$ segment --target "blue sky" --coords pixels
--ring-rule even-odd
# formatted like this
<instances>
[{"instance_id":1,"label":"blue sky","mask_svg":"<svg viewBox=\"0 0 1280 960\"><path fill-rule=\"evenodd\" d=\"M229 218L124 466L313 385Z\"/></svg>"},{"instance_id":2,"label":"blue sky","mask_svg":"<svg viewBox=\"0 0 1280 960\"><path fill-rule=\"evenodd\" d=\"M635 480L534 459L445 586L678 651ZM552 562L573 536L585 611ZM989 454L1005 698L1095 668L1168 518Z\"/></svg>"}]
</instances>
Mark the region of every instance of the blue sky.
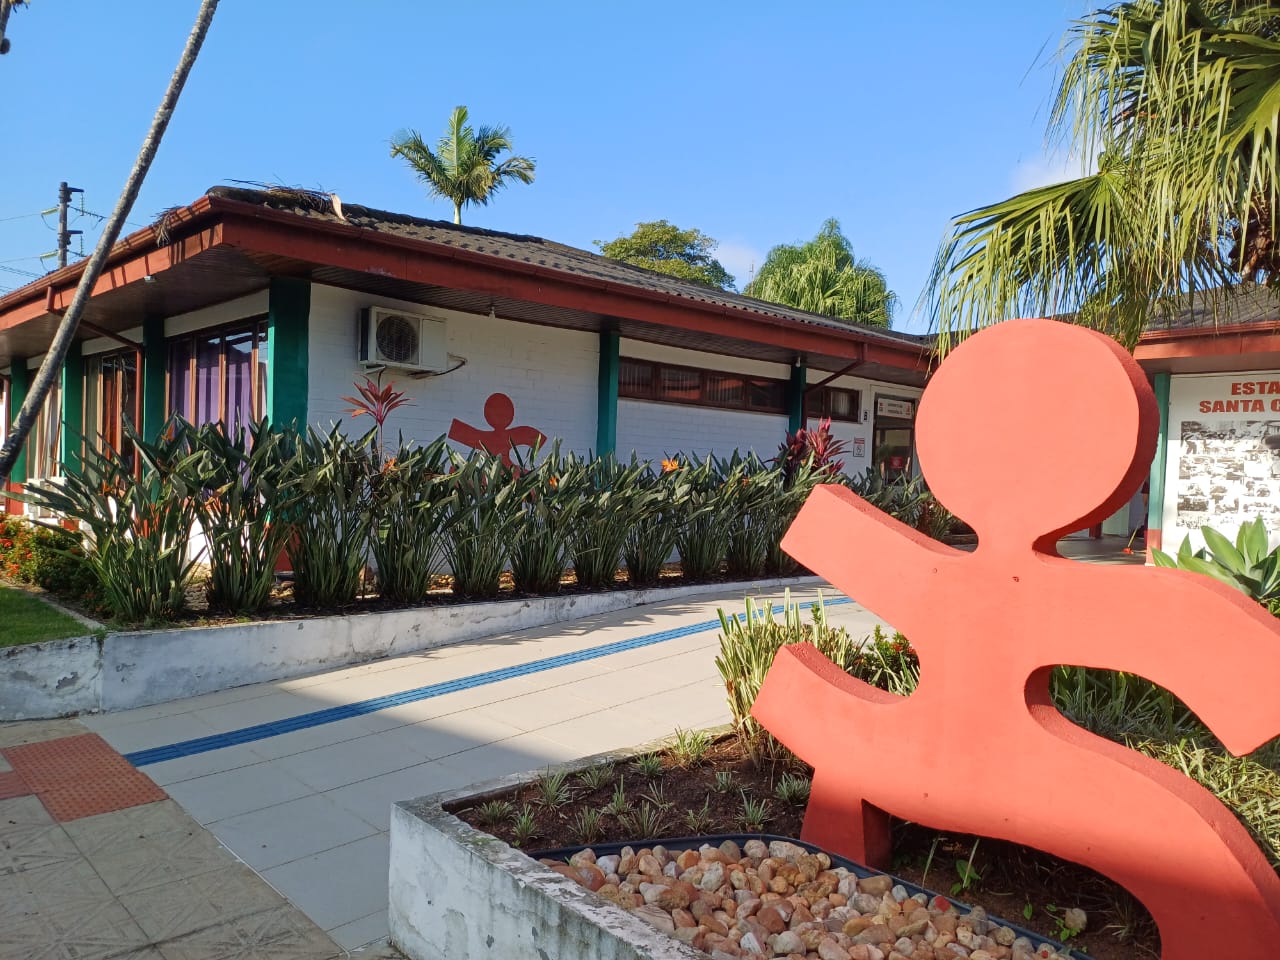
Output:
<instances>
[{"instance_id":1,"label":"blue sky","mask_svg":"<svg viewBox=\"0 0 1280 960\"><path fill-rule=\"evenodd\" d=\"M828 216L839 218L858 255L881 267L901 301L894 326L922 330L912 313L950 216L1068 174L1069 165L1045 143L1045 118L1057 75L1059 43L1070 21L1095 5L1074 0L922 0L902 6L865 0L772 2L712 0L633 3L505 2L441 4L404 0L276 2L225 0L127 229L150 222L162 208L196 199L209 186L236 178L335 191L344 201L448 220L451 206L431 199L386 145L395 130L414 126L434 143L453 105L467 104L474 122L508 124L517 151L538 161L536 183L509 187L488 206L464 211L464 224L538 235L587 249L653 218L700 229L720 241L718 256L742 284L773 244L808 239ZM54 266L33 257L55 248L54 218L28 215L54 205L60 179L84 188L87 210L109 214L198 8L196 0L121 5L92 0L36 0L10 17L11 52L0 60L6 102L0 115L0 293ZM82 217L87 253L99 221Z\"/></svg>"}]
</instances>

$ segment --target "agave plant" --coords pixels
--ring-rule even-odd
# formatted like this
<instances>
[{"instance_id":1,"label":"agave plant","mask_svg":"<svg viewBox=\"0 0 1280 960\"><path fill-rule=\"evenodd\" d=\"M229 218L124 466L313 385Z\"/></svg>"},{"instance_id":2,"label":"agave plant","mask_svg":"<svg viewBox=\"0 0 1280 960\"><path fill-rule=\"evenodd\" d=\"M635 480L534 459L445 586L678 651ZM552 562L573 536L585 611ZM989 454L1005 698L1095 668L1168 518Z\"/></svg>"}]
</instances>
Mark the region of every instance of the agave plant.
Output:
<instances>
[{"instance_id":1,"label":"agave plant","mask_svg":"<svg viewBox=\"0 0 1280 960\"><path fill-rule=\"evenodd\" d=\"M135 473L132 462L115 453L85 450L80 473L69 473L54 483L30 485L21 498L55 513L81 522L89 531L87 561L102 585L104 600L116 619L131 624L173 620L186 608L186 591L203 551L190 551L190 537L200 515L195 491L186 480L201 453L191 453L187 426L174 420L155 443L148 443L129 426L125 429L137 453L141 469Z\"/></svg>"},{"instance_id":2,"label":"agave plant","mask_svg":"<svg viewBox=\"0 0 1280 960\"><path fill-rule=\"evenodd\" d=\"M1239 527L1234 546L1226 536L1208 526L1201 527L1201 531L1206 547L1193 551L1189 537L1185 538L1175 558L1159 550L1152 550L1153 560L1157 566L1190 570L1210 576L1246 594L1264 605L1274 614L1280 615L1280 546L1272 551L1266 526L1260 517Z\"/></svg>"}]
</instances>

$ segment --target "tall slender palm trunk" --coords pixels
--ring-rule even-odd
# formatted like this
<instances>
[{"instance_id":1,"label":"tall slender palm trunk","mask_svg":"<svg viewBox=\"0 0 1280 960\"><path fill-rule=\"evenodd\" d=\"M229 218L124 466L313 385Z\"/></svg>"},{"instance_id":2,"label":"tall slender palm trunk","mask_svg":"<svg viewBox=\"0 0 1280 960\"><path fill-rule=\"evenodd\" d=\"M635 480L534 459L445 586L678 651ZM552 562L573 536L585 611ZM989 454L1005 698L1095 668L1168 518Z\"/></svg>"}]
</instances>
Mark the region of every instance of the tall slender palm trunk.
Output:
<instances>
[{"instance_id":1,"label":"tall slender palm trunk","mask_svg":"<svg viewBox=\"0 0 1280 960\"><path fill-rule=\"evenodd\" d=\"M195 22L180 59L116 205L82 274L71 303L62 317L57 330L0 453L0 478L8 479L19 453L38 415L46 395L59 375L94 287L134 203L155 156L184 86L205 39L219 0L202 0Z\"/></svg>"}]
</instances>

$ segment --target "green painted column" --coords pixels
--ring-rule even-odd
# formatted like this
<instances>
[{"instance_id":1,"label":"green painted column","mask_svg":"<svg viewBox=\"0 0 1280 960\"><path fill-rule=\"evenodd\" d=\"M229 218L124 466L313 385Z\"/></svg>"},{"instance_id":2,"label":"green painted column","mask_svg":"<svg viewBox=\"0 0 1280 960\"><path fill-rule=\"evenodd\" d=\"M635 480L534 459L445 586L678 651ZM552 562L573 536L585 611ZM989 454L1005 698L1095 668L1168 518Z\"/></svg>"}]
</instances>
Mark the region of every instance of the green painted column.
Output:
<instances>
[{"instance_id":1,"label":"green painted column","mask_svg":"<svg viewBox=\"0 0 1280 960\"><path fill-rule=\"evenodd\" d=\"M16 358L11 362L10 373L9 406L6 412L6 424L11 426L29 391L31 380L31 373L27 367L26 358ZM18 483L25 481L27 461L26 444L24 444L15 461L10 478L11 482Z\"/></svg>"},{"instance_id":2,"label":"green painted column","mask_svg":"<svg viewBox=\"0 0 1280 960\"><path fill-rule=\"evenodd\" d=\"M1159 428L1156 449L1152 464L1149 485L1147 527L1148 531L1161 529L1166 476L1169 421L1170 373L1156 373L1154 380L1154 391L1159 414Z\"/></svg>"},{"instance_id":3,"label":"green painted column","mask_svg":"<svg viewBox=\"0 0 1280 960\"><path fill-rule=\"evenodd\" d=\"M794 434L805 425L804 409L807 374L806 364L801 363L792 365L788 390L788 432Z\"/></svg>"},{"instance_id":4,"label":"green painted column","mask_svg":"<svg viewBox=\"0 0 1280 960\"><path fill-rule=\"evenodd\" d=\"M268 313L268 359L267 414L273 427L280 428L293 424L299 429L305 429L308 421L309 366L309 321L311 285L308 280L288 277L273 277L270 282Z\"/></svg>"},{"instance_id":5,"label":"green painted column","mask_svg":"<svg viewBox=\"0 0 1280 960\"><path fill-rule=\"evenodd\" d=\"M596 455L601 456L616 452L620 354L620 336L616 330L602 330L600 334L600 347L598 385Z\"/></svg>"},{"instance_id":6,"label":"green painted column","mask_svg":"<svg viewBox=\"0 0 1280 960\"><path fill-rule=\"evenodd\" d=\"M142 397L142 422L139 428L142 435L148 442L154 442L160 436L166 417L167 396L165 386L167 353L164 335L164 320L160 317L148 317L143 322L141 383Z\"/></svg>"},{"instance_id":7,"label":"green painted column","mask_svg":"<svg viewBox=\"0 0 1280 960\"><path fill-rule=\"evenodd\" d=\"M84 435L84 363L81 343L75 342L70 347L61 372L61 427L59 437L59 461L62 475L77 475L81 472Z\"/></svg>"}]
</instances>

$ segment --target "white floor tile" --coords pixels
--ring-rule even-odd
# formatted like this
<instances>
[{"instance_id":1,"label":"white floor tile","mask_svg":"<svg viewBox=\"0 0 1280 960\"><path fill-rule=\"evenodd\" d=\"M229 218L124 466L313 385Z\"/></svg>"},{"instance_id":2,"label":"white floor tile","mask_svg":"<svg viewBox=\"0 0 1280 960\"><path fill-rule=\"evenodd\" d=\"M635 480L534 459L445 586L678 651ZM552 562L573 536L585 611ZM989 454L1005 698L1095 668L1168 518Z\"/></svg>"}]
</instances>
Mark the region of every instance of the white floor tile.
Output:
<instances>
[{"instance_id":1,"label":"white floor tile","mask_svg":"<svg viewBox=\"0 0 1280 960\"><path fill-rule=\"evenodd\" d=\"M141 769L158 784L164 786L259 763L265 758L254 748L267 741L261 741L253 744L238 744L203 753L148 765Z\"/></svg>"},{"instance_id":2,"label":"white floor tile","mask_svg":"<svg viewBox=\"0 0 1280 960\"><path fill-rule=\"evenodd\" d=\"M385 738L381 735L372 734L362 738L338 743L277 759L274 763L317 792L323 792L344 785L416 765L427 758Z\"/></svg>"},{"instance_id":3,"label":"white floor tile","mask_svg":"<svg viewBox=\"0 0 1280 960\"><path fill-rule=\"evenodd\" d=\"M319 795L315 794L216 822L209 828L225 845L250 866L259 871L333 848L376 833L375 828L352 812Z\"/></svg>"},{"instance_id":4,"label":"white floor tile","mask_svg":"<svg viewBox=\"0 0 1280 960\"><path fill-rule=\"evenodd\" d=\"M117 752L126 753L208 736L219 732L197 715L189 713L180 713L166 717L146 720L96 731Z\"/></svg>"},{"instance_id":5,"label":"white floor tile","mask_svg":"<svg viewBox=\"0 0 1280 960\"><path fill-rule=\"evenodd\" d=\"M203 824L207 824L304 796L315 791L271 762L242 767L211 775L175 783L165 789L193 817Z\"/></svg>"},{"instance_id":6,"label":"white floor tile","mask_svg":"<svg viewBox=\"0 0 1280 960\"><path fill-rule=\"evenodd\" d=\"M266 870L262 875L272 886L325 930L331 930L386 909L389 868L389 840L387 834L381 833Z\"/></svg>"},{"instance_id":7,"label":"white floor tile","mask_svg":"<svg viewBox=\"0 0 1280 960\"><path fill-rule=\"evenodd\" d=\"M389 829L390 812L392 803L456 789L467 785L470 781L465 773L444 767L438 762L430 762L338 788L325 794L326 798L348 810L378 829L384 831Z\"/></svg>"},{"instance_id":8,"label":"white floor tile","mask_svg":"<svg viewBox=\"0 0 1280 960\"><path fill-rule=\"evenodd\" d=\"M390 935L386 908L364 917L339 926L327 931L330 937L341 947L346 950L354 950L371 943L384 940Z\"/></svg>"}]
</instances>

